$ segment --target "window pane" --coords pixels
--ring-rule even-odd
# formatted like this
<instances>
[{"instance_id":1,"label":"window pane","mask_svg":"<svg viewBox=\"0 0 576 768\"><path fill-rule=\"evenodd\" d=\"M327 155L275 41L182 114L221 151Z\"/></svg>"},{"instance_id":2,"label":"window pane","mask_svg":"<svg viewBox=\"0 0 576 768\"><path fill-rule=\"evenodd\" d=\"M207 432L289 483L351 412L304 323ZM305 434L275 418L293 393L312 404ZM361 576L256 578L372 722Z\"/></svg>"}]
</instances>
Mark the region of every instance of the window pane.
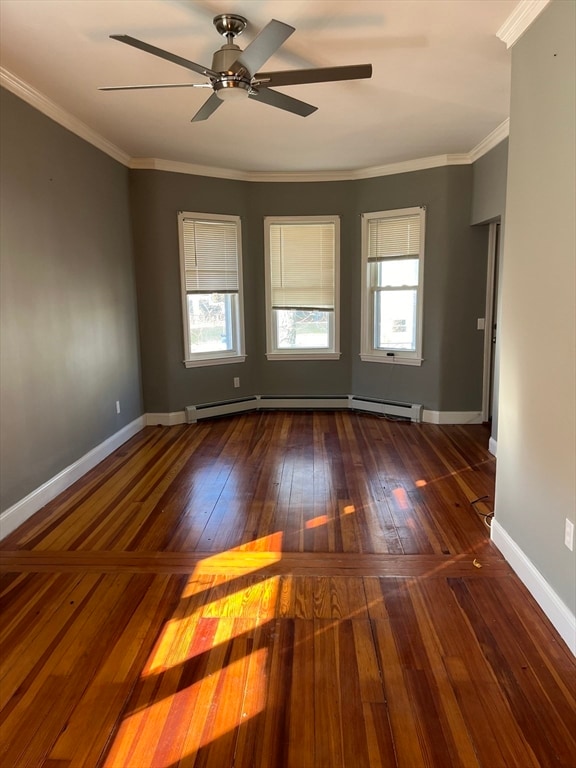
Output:
<instances>
[{"instance_id":1,"label":"window pane","mask_svg":"<svg viewBox=\"0 0 576 768\"><path fill-rule=\"evenodd\" d=\"M415 351L416 347L416 308L417 294L416 290L395 290L391 291L375 291L375 348L380 349Z\"/></svg>"},{"instance_id":2,"label":"window pane","mask_svg":"<svg viewBox=\"0 0 576 768\"><path fill-rule=\"evenodd\" d=\"M418 283L418 259L387 259L376 264L377 270L376 285L381 287L416 286Z\"/></svg>"},{"instance_id":3,"label":"window pane","mask_svg":"<svg viewBox=\"0 0 576 768\"><path fill-rule=\"evenodd\" d=\"M190 354L206 352L229 351L234 349L233 339L232 318L235 310L236 294L229 294L208 293L204 294L187 294L190 349Z\"/></svg>"},{"instance_id":4,"label":"window pane","mask_svg":"<svg viewBox=\"0 0 576 768\"><path fill-rule=\"evenodd\" d=\"M328 349L330 345L330 317L332 313L313 310L274 310L274 316L276 327L277 348L282 349Z\"/></svg>"}]
</instances>

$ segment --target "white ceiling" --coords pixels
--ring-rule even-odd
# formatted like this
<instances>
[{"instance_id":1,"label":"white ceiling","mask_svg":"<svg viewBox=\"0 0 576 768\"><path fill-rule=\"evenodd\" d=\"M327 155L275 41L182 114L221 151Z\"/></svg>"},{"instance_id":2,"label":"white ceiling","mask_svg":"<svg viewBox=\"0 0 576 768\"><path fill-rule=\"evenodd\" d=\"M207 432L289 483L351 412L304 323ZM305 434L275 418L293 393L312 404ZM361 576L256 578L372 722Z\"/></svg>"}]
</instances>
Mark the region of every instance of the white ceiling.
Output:
<instances>
[{"instance_id":1,"label":"white ceiling","mask_svg":"<svg viewBox=\"0 0 576 768\"><path fill-rule=\"evenodd\" d=\"M173 0L0 0L0 66L86 125L131 158L151 158L247 172L349 171L448 154L468 153L508 118L509 109L510 53L495 34L518 4L515 0ZM277 89L319 107L306 119L251 100L226 103L205 122L189 122L211 91L198 88L116 92L99 92L98 86L150 83L204 82L202 77L167 61L110 39L109 34L127 34L209 67L213 52L224 43L211 21L219 13L238 13L248 18L249 26L236 41L243 49L272 17L296 27L296 31L262 69L275 70L372 63L374 76L368 80L291 86Z\"/></svg>"}]
</instances>

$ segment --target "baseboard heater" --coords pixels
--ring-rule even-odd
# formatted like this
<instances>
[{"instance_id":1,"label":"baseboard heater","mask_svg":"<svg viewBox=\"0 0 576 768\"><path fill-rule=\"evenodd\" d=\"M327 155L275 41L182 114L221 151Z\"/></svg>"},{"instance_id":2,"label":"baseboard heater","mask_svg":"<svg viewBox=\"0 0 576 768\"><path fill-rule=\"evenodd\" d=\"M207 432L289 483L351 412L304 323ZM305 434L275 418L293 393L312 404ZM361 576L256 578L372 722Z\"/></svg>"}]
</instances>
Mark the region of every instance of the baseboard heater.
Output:
<instances>
[{"instance_id":1,"label":"baseboard heater","mask_svg":"<svg viewBox=\"0 0 576 768\"><path fill-rule=\"evenodd\" d=\"M274 410L323 410L348 409L348 395L331 397L323 396L306 396L294 397L272 396L260 396L259 401L260 405L260 409Z\"/></svg>"},{"instance_id":2,"label":"baseboard heater","mask_svg":"<svg viewBox=\"0 0 576 768\"><path fill-rule=\"evenodd\" d=\"M423 405L419 404L414 404L399 402L380 400L355 396L350 396L349 400L350 404L349 407L355 410L359 410L399 418L403 418L415 422L422 422Z\"/></svg>"},{"instance_id":3,"label":"baseboard heater","mask_svg":"<svg viewBox=\"0 0 576 768\"><path fill-rule=\"evenodd\" d=\"M298 397L260 396L256 395L245 398L187 406L185 410L187 423L195 423L202 419L258 410L328 410L349 409L363 411L405 419L416 422L422 422L423 405L388 401L352 396L337 396L333 397L317 396Z\"/></svg>"},{"instance_id":4,"label":"baseboard heater","mask_svg":"<svg viewBox=\"0 0 576 768\"><path fill-rule=\"evenodd\" d=\"M195 423L201 419L233 414L248 411L258 410L259 396L252 396L247 398L224 401L216 403L210 403L188 406L185 409L187 423Z\"/></svg>"}]
</instances>

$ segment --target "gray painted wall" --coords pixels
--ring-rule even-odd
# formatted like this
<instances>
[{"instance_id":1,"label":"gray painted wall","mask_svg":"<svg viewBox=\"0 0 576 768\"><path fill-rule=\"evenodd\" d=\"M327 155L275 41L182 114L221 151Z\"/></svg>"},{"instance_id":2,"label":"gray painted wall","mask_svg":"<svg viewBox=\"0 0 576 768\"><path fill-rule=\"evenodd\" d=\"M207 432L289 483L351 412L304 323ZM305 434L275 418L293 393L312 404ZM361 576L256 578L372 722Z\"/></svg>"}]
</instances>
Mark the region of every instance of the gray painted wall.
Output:
<instances>
[{"instance_id":1,"label":"gray painted wall","mask_svg":"<svg viewBox=\"0 0 576 768\"><path fill-rule=\"evenodd\" d=\"M508 139L506 139L476 161L473 165L473 186L471 220L471 224L480 224L504 218L506 202L508 146Z\"/></svg>"},{"instance_id":2,"label":"gray painted wall","mask_svg":"<svg viewBox=\"0 0 576 768\"><path fill-rule=\"evenodd\" d=\"M574 213L576 206L576 126L574 97L576 92L576 3L553 1L512 49L511 123L502 286L500 409L496 495L496 518L571 611L576 614L576 555L564 546L565 518L575 521L576 481L576 376L575 365L576 337L576 235Z\"/></svg>"},{"instance_id":3,"label":"gray painted wall","mask_svg":"<svg viewBox=\"0 0 576 768\"><path fill-rule=\"evenodd\" d=\"M482 334L476 330L477 318L483 316L486 284L486 233L469 226L472 186L472 171L470 166L451 166L357 182L357 237L359 242L360 213L420 205L427 206L424 278L423 362L421 367L413 367L361 362L358 356L360 328L360 307L354 303L354 337L356 345L353 361L353 394L422 403L426 409L448 411L468 411L481 410L482 390ZM361 275L358 265L360 256L358 249L352 300L359 295Z\"/></svg>"},{"instance_id":4,"label":"gray painted wall","mask_svg":"<svg viewBox=\"0 0 576 768\"><path fill-rule=\"evenodd\" d=\"M339 395L354 394L420 403L432 410L467 411L481 409L482 385L482 334L476 330L476 320L484 312L487 233L470 226L472 171L470 166L456 166L353 182L309 183L265 183L239 182L152 171L131 171L132 213L137 264L145 409L149 412L174 412L188 405L250 395ZM315 215L336 214L341 217L341 359L336 361L267 361L265 353L264 253L263 220L266 215ZM382 365L360 362L360 214L364 211L384 210L417 205L427 205L427 228L425 278L424 364L420 367ZM188 369L184 368L176 219L178 210L236 214L242 216L247 361L243 364ZM233 389L233 376L240 376L241 389Z\"/></svg>"},{"instance_id":5,"label":"gray painted wall","mask_svg":"<svg viewBox=\"0 0 576 768\"><path fill-rule=\"evenodd\" d=\"M255 366L258 394L283 396L314 395L346 395L350 393L350 370L351 348L350 319L353 309L350 304L349 295L353 243L351 235L354 213L350 184L346 182L330 182L326 183L251 183L246 186L250 201L250 238L252 258L249 275L256 283L258 288L255 308L256 314L257 335L255 349ZM341 276L340 311L341 356L339 360L319 361L268 361L265 355L266 347L265 329L266 315L264 292L264 217L271 215L340 215L341 246L340 261Z\"/></svg>"},{"instance_id":6,"label":"gray painted wall","mask_svg":"<svg viewBox=\"0 0 576 768\"><path fill-rule=\"evenodd\" d=\"M166 413L182 410L186 405L230 399L254 391L253 372L255 323L254 308L258 298L249 272L252 255L248 237L246 185L242 182L155 171L132 171L130 185L133 234L137 264L136 274L139 306L142 359L142 375L145 409L148 413ZM186 369L183 363L184 349L177 221L178 211L184 211L239 215L242 221L245 316L248 358L246 363ZM234 376L241 377L242 390L233 389Z\"/></svg>"},{"instance_id":7,"label":"gray painted wall","mask_svg":"<svg viewBox=\"0 0 576 768\"><path fill-rule=\"evenodd\" d=\"M128 172L124 167L2 89L0 114L1 162L1 317L0 370L1 382L0 509L4 511L113 434L142 413L136 303L129 217ZM121 415L116 415L115 400L121 403Z\"/></svg>"}]
</instances>

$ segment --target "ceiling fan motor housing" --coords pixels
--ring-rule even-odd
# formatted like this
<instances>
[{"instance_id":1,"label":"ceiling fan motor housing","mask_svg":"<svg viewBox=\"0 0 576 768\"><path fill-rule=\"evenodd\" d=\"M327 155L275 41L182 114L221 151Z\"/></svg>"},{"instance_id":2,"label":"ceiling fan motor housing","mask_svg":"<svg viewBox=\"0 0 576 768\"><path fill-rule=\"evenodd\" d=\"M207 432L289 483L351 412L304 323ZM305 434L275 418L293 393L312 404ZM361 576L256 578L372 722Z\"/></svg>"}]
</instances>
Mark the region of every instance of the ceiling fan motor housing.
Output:
<instances>
[{"instance_id":1,"label":"ceiling fan motor housing","mask_svg":"<svg viewBox=\"0 0 576 768\"><path fill-rule=\"evenodd\" d=\"M239 55L242 51L238 46L232 43L229 43L222 46L219 50L214 53L212 63L212 70L221 74L217 80L212 80L212 86L214 91L220 99L225 100L238 97L240 98L248 96L252 91L250 75L238 64L234 67ZM236 74L235 70L239 70L240 74Z\"/></svg>"},{"instance_id":2,"label":"ceiling fan motor housing","mask_svg":"<svg viewBox=\"0 0 576 768\"><path fill-rule=\"evenodd\" d=\"M215 72L224 73L233 73L231 67L237 60L239 55L242 51L238 46L232 43L224 45L213 54L212 65L211 69Z\"/></svg>"}]
</instances>

